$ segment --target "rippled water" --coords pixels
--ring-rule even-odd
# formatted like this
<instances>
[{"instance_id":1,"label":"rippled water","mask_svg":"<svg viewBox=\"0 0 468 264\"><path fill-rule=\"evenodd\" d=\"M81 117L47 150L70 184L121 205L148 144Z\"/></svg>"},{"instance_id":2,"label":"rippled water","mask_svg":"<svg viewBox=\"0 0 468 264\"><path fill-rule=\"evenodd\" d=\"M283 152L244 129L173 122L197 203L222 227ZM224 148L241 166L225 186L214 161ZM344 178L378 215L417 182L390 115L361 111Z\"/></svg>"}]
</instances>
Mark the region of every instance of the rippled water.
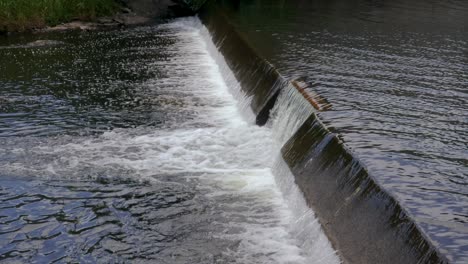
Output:
<instances>
[{"instance_id":1,"label":"rippled water","mask_svg":"<svg viewBox=\"0 0 468 264\"><path fill-rule=\"evenodd\" d=\"M208 33L196 18L175 20L164 25L106 32L90 32L44 35L17 36L1 40L0 65L0 261L36 263L53 262L71 262L226 263L340 263L294 183L292 176L281 160L275 161L280 152L270 129L258 127L249 122L249 112L241 107L248 99L241 96L236 101L227 87L236 88L236 81L207 37ZM37 47L24 44L38 39L50 39L65 42L60 45ZM274 166L279 173L271 173Z\"/></svg>"},{"instance_id":2,"label":"rippled water","mask_svg":"<svg viewBox=\"0 0 468 264\"><path fill-rule=\"evenodd\" d=\"M314 90L327 99L333 106L331 110L319 114L326 124L340 134L346 143L357 155L386 189L393 193L435 243L456 262L465 264L468 259L468 4L464 1L347 1L343 0L329 1L322 0L302 1L257 1L224 2L231 20L263 56L271 62L288 78L305 77L312 85Z\"/></svg>"}]
</instances>

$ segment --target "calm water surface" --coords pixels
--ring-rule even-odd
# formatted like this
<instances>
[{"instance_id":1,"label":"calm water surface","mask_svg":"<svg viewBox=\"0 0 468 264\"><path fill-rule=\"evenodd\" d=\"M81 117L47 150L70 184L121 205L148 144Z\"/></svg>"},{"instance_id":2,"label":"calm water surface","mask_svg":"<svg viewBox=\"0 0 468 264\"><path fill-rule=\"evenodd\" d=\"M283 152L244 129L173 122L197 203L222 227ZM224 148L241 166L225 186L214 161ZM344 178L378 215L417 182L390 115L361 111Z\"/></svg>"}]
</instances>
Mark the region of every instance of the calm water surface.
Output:
<instances>
[{"instance_id":1,"label":"calm water surface","mask_svg":"<svg viewBox=\"0 0 468 264\"><path fill-rule=\"evenodd\" d=\"M276 1L248 0L233 2L224 1L229 18L259 52L279 69L282 74L289 78L306 77L313 85L313 89L331 102L334 108L319 115L326 124L340 134L346 143L357 155L386 189L393 193L435 243L456 262L465 264L468 260L468 1L401 1L348 1L342 0Z\"/></svg>"}]
</instances>

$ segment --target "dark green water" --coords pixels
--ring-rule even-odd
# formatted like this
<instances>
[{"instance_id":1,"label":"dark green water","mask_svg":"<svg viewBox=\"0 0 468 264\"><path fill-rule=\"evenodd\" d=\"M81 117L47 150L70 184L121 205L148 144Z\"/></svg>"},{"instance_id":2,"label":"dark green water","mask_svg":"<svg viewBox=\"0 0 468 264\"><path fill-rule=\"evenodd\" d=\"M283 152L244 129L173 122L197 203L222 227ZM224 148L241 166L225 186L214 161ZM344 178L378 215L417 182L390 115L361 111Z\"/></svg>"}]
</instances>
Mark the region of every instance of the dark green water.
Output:
<instances>
[{"instance_id":1,"label":"dark green water","mask_svg":"<svg viewBox=\"0 0 468 264\"><path fill-rule=\"evenodd\" d=\"M325 123L342 137L346 144L359 157L385 189L395 196L435 244L456 263L466 263L468 259L468 1L368 1L322 0L300 1L275 1L224 1L224 6L230 20L257 51L278 68L281 74L290 79L304 77L312 84L313 90L327 99L333 106L331 110L319 113L320 117Z\"/></svg>"}]
</instances>

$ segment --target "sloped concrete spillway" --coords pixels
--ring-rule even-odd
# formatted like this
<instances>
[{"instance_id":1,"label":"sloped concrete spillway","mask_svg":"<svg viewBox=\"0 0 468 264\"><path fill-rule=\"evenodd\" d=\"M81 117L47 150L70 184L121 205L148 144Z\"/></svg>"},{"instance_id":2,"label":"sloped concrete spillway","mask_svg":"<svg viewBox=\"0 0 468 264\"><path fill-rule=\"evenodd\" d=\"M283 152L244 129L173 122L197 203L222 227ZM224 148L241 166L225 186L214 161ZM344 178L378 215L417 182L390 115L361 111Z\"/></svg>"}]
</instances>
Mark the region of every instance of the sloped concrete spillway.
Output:
<instances>
[{"instance_id":1,"label":"sloped concrete spillway","mask_svg":"<svg viewBox=\"0 0 468 264\"><path fill-rule=\"evenodd\" d=\"M210 34L197 18L175 20L163 25L118 31L32 36L65 41L63 46L24 48L14 44L1 49L0 76L1 101L0 124L0 261L42 263L48 262L153 263L326 263L335 264L340 262L313 213L307 206L280 154L282 139L289 138L298 125L290 125L291 115L279 115L270 120L272 129L255 125L255 118L250 109L252 97L244 93L234 75L212 42Z\"/></svg>"},{"instance_id":2,"label":"sloped concrete spillway","mask_svg":"<svg viewBox=\"0 0 468 264\"><path fill-rule=\"evenodd\" d=\"M311 101L307 89L285 80L272 65L260 57L256 53L230 23L221 9L213 4L207 4L200 15L210 32L215 42L239 81L244 92L251 97L250 106L254 112L257 124L271 127L282 146L282 158L278 159L277 164L284 163L275 169L282 174L286 171L295 175L294 180L310 206L316 211L327 234L345 262L354 263L448 263L448 260L418 226L393 196L380 187L359 160L354 157L337 136L326 128L316 115L320 107L316 101Z\"/></svg>"}]
</instances>

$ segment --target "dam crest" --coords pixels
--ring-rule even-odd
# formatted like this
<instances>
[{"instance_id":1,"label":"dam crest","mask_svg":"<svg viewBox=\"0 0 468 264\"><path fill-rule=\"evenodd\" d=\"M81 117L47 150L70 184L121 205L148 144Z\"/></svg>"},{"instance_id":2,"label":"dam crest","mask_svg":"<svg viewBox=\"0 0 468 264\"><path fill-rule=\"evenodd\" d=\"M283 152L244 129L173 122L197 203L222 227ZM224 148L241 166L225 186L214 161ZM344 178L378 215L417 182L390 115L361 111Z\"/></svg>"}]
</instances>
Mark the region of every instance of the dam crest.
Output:
<instances>
[{"instance_id":1,"label":"dam crest","mask_svg":"<svg viewBox=\"0 0 468 264\"><path fill-rule=\"evenodd\" d=\"M207 4L201 11L200 17L210 34L204 36L211 38L218 51L232 71L229 78L236 85L228 85L235 94L240 88L245 99L243 105L249 105L254 115L252 119L259 125L265 125L271 128L275 138L280 145L282 155L278 157L273 173L279 186L286 181L288 186L297 185L297 189L292 187L287 187L282 190L284 195L303 196L307 205L314 210L325 232L342 259L348 263L448 263L448 259L435 247L434 243L414 221L412 217L389 192L382 188L366 167L336 134L329 130L318 117L319 113L331 108L330 103L318 95L302 81L286 80L273 65L261 57L248 43L243 35L232 26L222 10L213 4ZM292 179L284 179L275 174L275 170L282 172L278 174L290 175Z\"/></svg>"}]
</instances>

